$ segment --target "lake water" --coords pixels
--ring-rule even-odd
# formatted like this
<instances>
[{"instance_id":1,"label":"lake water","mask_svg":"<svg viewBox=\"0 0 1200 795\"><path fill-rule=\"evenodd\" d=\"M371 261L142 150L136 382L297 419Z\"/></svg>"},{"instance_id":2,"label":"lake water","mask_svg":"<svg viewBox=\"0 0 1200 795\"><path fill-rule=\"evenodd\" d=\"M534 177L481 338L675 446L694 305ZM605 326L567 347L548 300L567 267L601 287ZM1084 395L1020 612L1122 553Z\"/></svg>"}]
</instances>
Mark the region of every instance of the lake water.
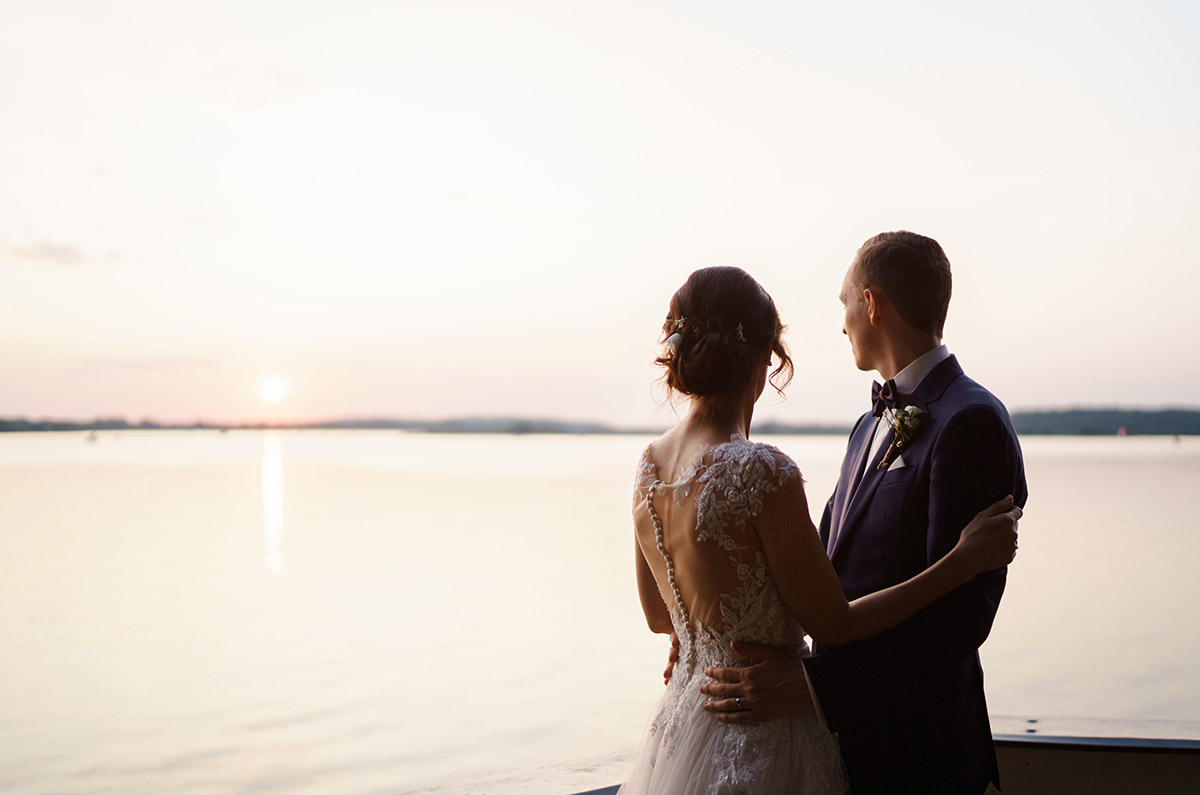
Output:
<instances>
[{"instance_id":1,"label":"lake water","mask_svg":"<svg viewBox=\"0 0 1200 795\"><path fill-rule=\"evenodd\" d=\"M629 513L633 465L648 438L632 436L439 436L390 432L145 432L0 435L0 777L0 790L15 795L62 793L384 793L626 749L635 743L660 686L666 642L646 631L635 593ZM1194 494L1200 479L1200 439L1138 438L1031 438L1024 440L1031 497L1000 615L982 652L992 714L1200 720L1200 577L1200 538ZM843 437L773 437L805 470L812 505L821 505L832 488L845 443Z\"/></svg>"}]
</instances>

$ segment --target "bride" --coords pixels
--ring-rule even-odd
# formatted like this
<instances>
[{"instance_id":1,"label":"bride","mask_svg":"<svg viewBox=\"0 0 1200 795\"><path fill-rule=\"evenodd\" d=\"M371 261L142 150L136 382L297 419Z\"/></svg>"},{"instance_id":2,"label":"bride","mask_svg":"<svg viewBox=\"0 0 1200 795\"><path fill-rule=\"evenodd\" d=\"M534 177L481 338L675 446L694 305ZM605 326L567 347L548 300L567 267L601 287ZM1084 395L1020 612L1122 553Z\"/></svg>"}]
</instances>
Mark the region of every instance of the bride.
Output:
<instances>
[{"instance_id":1,"label":"bride","mask_svg":"<svg viewBox=\"0 0 1200 795\"><path fill-rule=\"evenodd\" d=\"M752 277L736 267L714 267L695 271L672 298L663 332L666 351L659 358L669 390L691 398L686 418L645 449L637 470L633 508L637 553L637 580L644 613L651 631L678 636L678 659L664 695L651 716L630 777L620 795L679 793L685 795L836 793L849 791L836 740L811 710L762 723L728 725L704 709L705 667L748 664L730 649L734 640L776 646L795 656L807 655L806 634L826 647L872 636L896 625L981 572L1007 565L1015 554L1018 508L1006 499L973 518L950 553L920 575L901 584L848 603L809 516L802 478L794 461L773 446L747 440L754 406L766 386L772 353L779 362L769 380L790 381L793 366L781 338L783 328L773 301Z\"/></svg>"}]
</instances>

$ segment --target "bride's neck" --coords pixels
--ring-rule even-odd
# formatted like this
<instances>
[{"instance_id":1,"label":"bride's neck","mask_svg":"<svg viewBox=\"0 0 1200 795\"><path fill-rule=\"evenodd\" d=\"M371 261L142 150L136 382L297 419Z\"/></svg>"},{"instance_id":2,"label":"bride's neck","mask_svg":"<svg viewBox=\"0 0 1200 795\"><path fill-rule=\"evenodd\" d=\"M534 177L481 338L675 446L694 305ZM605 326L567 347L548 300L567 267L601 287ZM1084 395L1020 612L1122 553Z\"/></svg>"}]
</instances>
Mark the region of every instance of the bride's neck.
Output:
<instances>
[{"instance_id":1,"label":"bride's neck","mask_svg":"<svg viewBox=\"0 0 1200 795\"><path fill-rule=\"evenodd\" d=\"M720 440L728 440L734 433L748 439L754 408L754 400L746 400L717 402L700 400L693 400L684 424L694 431L710 434Z\"/></svg>"}]
</instances>

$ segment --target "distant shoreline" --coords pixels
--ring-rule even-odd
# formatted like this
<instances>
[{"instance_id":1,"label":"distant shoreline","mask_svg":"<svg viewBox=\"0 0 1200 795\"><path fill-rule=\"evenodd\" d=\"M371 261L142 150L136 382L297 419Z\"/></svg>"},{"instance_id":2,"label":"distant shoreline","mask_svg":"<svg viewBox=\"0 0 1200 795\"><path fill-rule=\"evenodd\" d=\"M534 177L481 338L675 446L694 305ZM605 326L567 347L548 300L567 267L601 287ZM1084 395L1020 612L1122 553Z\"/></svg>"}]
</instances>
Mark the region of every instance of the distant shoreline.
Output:
<instances>
[{"instance_id":1,"label":"distant shoreline","mask_svg":"<svg viewBox=\"0 0 1200 795\"><path fill-rule=\"evenodd\" d=\"M200 421L192 423L160 423L148 420L132 423L122 418L99 418L90 421L14 418L0 418L0 433L18 432L157 430L393 430L428 433L473 434L647 435L661 433L663 428L620 428L599 423L516 417L498 418L463 417L440 420L410 420L391 418L342 419L316 422L266 422L229 424ZM1066 409L1013 412L1012 417L1018 435L1042 435L1102 436L1121 435L1200 435L1200 410L1180 409L1151 410L1103 409ZM764 421L753 426L754 434L761 435L844 435L849 433L851 425L798 424Z\"/></svg>"}]
</instances>

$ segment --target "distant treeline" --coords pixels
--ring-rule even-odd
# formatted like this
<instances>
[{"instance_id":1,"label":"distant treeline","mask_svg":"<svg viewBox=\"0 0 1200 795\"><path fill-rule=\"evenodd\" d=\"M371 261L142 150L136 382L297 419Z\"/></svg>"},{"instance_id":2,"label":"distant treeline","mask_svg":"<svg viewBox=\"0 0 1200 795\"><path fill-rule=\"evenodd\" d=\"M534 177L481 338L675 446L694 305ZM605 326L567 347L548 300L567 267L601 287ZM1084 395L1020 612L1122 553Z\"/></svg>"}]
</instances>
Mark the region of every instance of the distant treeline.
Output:
<instances>
[{"instance_id":1,"label":"distant treeline","mask_svg":"<svg viewBox=\"0 0 1200 795\"><path fill-rule=\"evenodd\" d=\"M518 418L460 418L434 421L379 418L333 420L320 422L223 424L200 421L188 424L167 424L146 420L136 423L120 418L99 419L90 421L50 420L31 420L23 418L0 418L0 432L155 430L243 430L266 429L339 429L394 430L435 433L526 434L606 434L627 432L597 423Z\"/></svg>"},{"instance_id":2,"label":"distant treeline","mask_svg":"<svg viewBox=\"0 0 1200 795\"><path fill-rule=\"evenodd\" d=\"M760 435L847 435L852 429L850 425L806 424L790 424L773 421L765 421L752 423L752 433Z\"/></svg>"},{"instance_id":3,"label":"distant treeline","mask_svg":"<svg viewBox=\"0 0 1200 795\"><path fill-rule=\"evenodd\" d=\"M147 420L133 424L121 418L104 418L91 421L33 420L22 418L0 418L0 432L156 430L308 429L351 429L396 430L433 433L518 434L609 434L626 433L649 434L661 431L652 429L620 429L598 423L522 418L459 418L443 420L347 419L305 423L253 423L232 425L200 421L192 424L162 424ZM1044 411L1017 411L1012 416L1017 432L1023 435L1114 435L1123 432L1129 435L1200 435L1200 410L1177 409L1153 411L1110 409L1072 409ZM780 435L847 434L850 426L811 424L787 424L774 421L755 423L752 430L758 435Z\"/></svg>"},{"instance_id":4,"label":"distant treeline","mask_svg":"<svg viewBox=\"0 0 1200 795\"><path fill-rule=\"evenodd\" d=\"M1016 431L1021 435L1116 435L1122 433L1129 435L1200 435L1200 411L1183 409L1149 411L1145 410L1099 409L1071 409L1067 410L1019 411L1011 414ZM754 432L761 434L805 434L846 433L850 429L824 426L790 425L769 422L754 426Z\"/></svg>"},{"instance_id":5,"label":"distant treeline","mask_svg":"<svg viewBox=\"0 0 1200 795\"><path fill-rule=\"evenodd\" d=\"M0 432L78 431L99 430L158 430L184 428L216 428L221 426L212 426L201 423L186 426L170 425L163 425L149 421L138 423L131 423L123 419L98 419L90 421L47 420L30 420L23 418L0 418Z\"/></svg>"},{"instance_id":6,"label":"distant treeline","mask_svg":"<svg viewBox=\"0 0 1200 795\"><path fill-rule=\"evenodd\" d=\"M320 429L390 429L432 433L533 434L610 434L624 432L599 423L578 422L523 418L459 418L431 421L378 418L380 419L346 419L315 423L298 424L289 427Z\"/></svg>"},{"instance_id":7,"label":"distant treeline","mask_svg":"<svg viewBox=\"0 0 1200 795\"><path fill-rule=\"evenodd\" d=\"M1012 417L1017 433L1025 435L1114 435L1123 432L1129 435L1200 435L1200 411L1181 409L1152 411L1107 409L1075 409L1052 411L1027 411L1015 412Z\"/></svg>"}]
</instances>

